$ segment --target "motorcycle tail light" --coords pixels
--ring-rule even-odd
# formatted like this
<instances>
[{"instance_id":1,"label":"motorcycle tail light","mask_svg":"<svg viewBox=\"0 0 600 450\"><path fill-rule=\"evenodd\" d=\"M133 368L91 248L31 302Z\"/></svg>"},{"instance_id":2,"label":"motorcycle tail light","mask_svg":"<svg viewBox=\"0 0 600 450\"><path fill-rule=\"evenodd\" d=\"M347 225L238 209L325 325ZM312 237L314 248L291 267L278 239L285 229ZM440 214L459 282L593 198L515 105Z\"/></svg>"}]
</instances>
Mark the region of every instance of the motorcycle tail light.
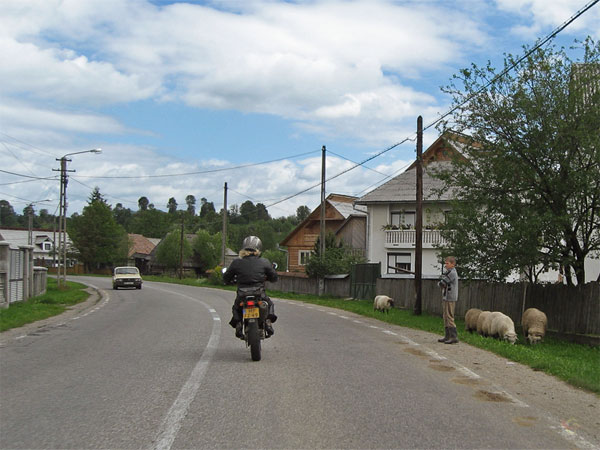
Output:
<instances>
[{"instance_id":1,"label":"motorcycle tail light","mask_svg":"<svg viewBox=\"0 0 600 450\"><path fill-rule=\"evenodd\" d=\"M246 305L249 307L251 307L255 306L255 302L252 300L248 300L250 301L247 301Z\"/></svg>"}]
</instances>

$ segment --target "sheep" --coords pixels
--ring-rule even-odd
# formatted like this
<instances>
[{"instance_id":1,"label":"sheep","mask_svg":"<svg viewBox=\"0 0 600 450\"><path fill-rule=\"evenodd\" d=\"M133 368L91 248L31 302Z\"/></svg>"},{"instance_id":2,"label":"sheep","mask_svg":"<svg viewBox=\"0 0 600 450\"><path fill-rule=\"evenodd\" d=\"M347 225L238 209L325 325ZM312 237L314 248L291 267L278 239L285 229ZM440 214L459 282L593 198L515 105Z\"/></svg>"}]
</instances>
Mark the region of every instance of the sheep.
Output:
<instances>
[{"instance_id":1,"label":"sheep","mask_svg":"<svg viewBox=\"0 0 600 450\"><path fill-rule=\"evenodd\" d=\"M525 337L529 342L531 344L539 343L545 335L547 326L547 317L545 313L535 308L528 308L523 314L521 324L522 322L523 333Z\"/></svg>"},{"instance_id":2,"label":"sheep","mask_svg":"<svg viewBox=\"0 0 600 450\"><path fill-rule=\"evenodd\" d=\"M394 304L394 300L391 298L387 296L383 295L377 295L374 300L373 307L375 311L389 312L390 308L395 305Z\"/></svg>"},{"instance_id":3,"label":"sheep","mask_svg":"<svg viewBox=\"0 0 600 450\"><path fill-rule=\"evenodd\" d=\"M477 323L476 327L477 333L481 335L485 335L484 332L483 326L487 318L491 313L491 311L482 311L479 315L477 319Z\"/></svg>"},{"instance_id":4,"label":"sheep","mask_svg":"<svg viewBox=\"0 0 600 450\"><path fill-rule=\"evenodd\" d=\"M505 315L501 312L495 311L489 314L485 319L482 326L482 334L485 336L492 336L491 329L491 325L494 318L500 316Z\"/></svg>"},{"instance_id":5,"label":"sheep","mask_svg":"<svg viewBox=\"0 0 600 450\"><path fill-rule=\"evenodd\" d=\"M495 316L492 320L489 334L492 336L497 336L499 339L507 341L514 345L517 339L517 335L515 331L514 324L511 318L501 313L499 315Z\"/></svg>"},{"instance_id":6,"label":"sheep","mask_svg":"<svg viewBox=\"0 0 600 450\"><path fill-rule=\"evenodd\" d=\"M477 322L478 318L482 311L483 310L481 310L477 308L471 308L466 312L465 319L465 331L469 331L472 332L477 330Z\"/></svg>"}]
</instances>

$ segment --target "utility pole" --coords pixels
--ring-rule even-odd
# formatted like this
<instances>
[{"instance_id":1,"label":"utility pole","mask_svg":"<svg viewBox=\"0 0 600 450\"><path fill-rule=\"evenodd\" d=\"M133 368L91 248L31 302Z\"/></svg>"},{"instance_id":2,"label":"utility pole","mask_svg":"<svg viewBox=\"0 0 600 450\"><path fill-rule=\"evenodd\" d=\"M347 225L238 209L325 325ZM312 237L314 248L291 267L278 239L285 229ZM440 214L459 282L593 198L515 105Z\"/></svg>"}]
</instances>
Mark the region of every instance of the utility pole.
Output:
<instances>
[{"instance_id":1,"label":"utility pole","mask_svg":"<svg viewBox=\"0 0 600 450\"><path fill-rule=\"evenodd\" d=\"M60 169L53 169L53 171L60 171L60 189L59 212L59 239L58 252L59 250L57 269L57 284L59 288L66 287L67 259L66 228L66 211L67 207L66 192L68 181L68 177L67 172L76 172L73 170L67 170L67 162L72 161L66 158L67 154L61 158L55 160L60 161Z\"/></svg>"},{"instance_id":2,"label":"utility pole","mask_svg":"<svg viewBox=\"0 0 600 450\"><path fill-rule=\"evenodd\" d=\"M325 211L326 207L325 192L326 164L326 147L322 145L322 163L321 186L321 198L320 221L320 257L324 259L325 247ZM324 280L322 277L319 278L318 293L321 296L324 292Z\"/></svg>"},{"instance_id":3,"label":"utility pole","mask_svg":"<svg viewBox=\"0 0 600 450\"><path fill-rule=\"evenodd\" d=\"M180 254L179 275L179 279L183 279L183 253L184 233L184 215L182 214L181 228L180 249Z\"/></svg>"},{"instance_id":4,"label":"utility pole","mask_svg":"<svg viewBox=\"0 0 600 450\"><path fill-rule=\"evenodd\" d=\"M423 121L422 116L418 116L417 120L416 173L416 196L415 245L415 294L414 315L421 315L422 311L422 225L423 227L422 218L423 186L423 163L422 159L423 141Z\"/></svg>"},{"instance_id":5,"label":"utility pole","mask_svg":"<svg viewBox=\"0 0 600 450\"><path fill-rule=\"evenodd\" d=\"M66 213L67 207L66 192L68 181L68 177L67 172L75 172L75 170L67 170L67 162L72 161L66 157L68 156L85 153L93 153L98 154L102 152L100 148L96 148L94 149L70 153L69 153L56 160L61 162L61 166L60 169L51 169L54 171L60 171L60 183L59 220L59 253L57 269L57 281L58 287L66 287L67 262L66 223ZM61 252L62 254L62 281L61 278Z\"/></svg>"},{"instance_id":6,"label":"utility pole","mask_svg":"<svg viewBox=\"0 0 600 450\"><path fill-rule=\"evenodd\" d=\"M222 242L221 255L222 267L225 267L226 243L227 233L227 191L228 187L227 186L227 182L225 182L224 185L223 219L222 228Z\"/></svg>"}]
</instances>

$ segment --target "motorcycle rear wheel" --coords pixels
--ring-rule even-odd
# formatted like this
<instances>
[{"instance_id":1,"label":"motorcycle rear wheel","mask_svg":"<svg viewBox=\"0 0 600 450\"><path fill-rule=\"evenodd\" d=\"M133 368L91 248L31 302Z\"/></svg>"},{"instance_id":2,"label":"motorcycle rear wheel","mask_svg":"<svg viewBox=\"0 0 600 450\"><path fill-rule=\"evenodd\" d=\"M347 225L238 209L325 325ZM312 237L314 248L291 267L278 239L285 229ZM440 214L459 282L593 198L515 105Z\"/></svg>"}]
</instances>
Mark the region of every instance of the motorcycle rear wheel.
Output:
<instances>
[{"instance_id":1,"label":"motorcycle rear wheel","mask_svg":"<svg viewBox=\"0 0 600 450\"><path fill-rule=\"evenodd\" d=\"M261 343L259 334L258 323L257 321L253 321L248 323L248 345L250 346L252 361L261 361Z\"/></svg>"}]
</instances>

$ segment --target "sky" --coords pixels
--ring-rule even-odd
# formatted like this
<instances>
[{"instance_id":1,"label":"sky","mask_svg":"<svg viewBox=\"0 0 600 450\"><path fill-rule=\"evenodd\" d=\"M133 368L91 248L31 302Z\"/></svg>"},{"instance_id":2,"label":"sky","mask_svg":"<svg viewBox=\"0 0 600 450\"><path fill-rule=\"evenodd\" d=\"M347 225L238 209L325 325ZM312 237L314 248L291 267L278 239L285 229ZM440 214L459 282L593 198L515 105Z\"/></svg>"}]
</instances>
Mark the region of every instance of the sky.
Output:
<instances>
[{"instance_id":1,"label":"sky","mask_svg":"<svg viewBox=\"0 0 600 450\"><path fill-rule=\"evenodd\" d=\"M367 0L359 1L319 0L293 1L259 0L171 1L161 0L0 0L0 199L8 200L19 215L28 204L57 214L59 199L58 159L70 153L84 152L69 157L68 215L82 210L96 186L113 207L118 203L135 211L140 197L145 195L156 208L163 210L172 196L183 210L187 195L195 196L198 210L203 197L218 209L222 209L226 182L228 206L248 201L265 204L272 218L293 215L299 206L317 207L320 201L322 147L326 146L326 192L360 197L402 172L415 158L416 117L421 115L427 127L448 110L452 99L441 90L461 68L488 63L501 69L504 54L523 55L523 45L533 46L587 5L590 0ZM589 36L600 40L600 5L594 5L550 42L568 48ZM440 135L432 126L424 133L424 149ZM100 155L85 151L101 147Z\"/></svg>"}]
</instances>

